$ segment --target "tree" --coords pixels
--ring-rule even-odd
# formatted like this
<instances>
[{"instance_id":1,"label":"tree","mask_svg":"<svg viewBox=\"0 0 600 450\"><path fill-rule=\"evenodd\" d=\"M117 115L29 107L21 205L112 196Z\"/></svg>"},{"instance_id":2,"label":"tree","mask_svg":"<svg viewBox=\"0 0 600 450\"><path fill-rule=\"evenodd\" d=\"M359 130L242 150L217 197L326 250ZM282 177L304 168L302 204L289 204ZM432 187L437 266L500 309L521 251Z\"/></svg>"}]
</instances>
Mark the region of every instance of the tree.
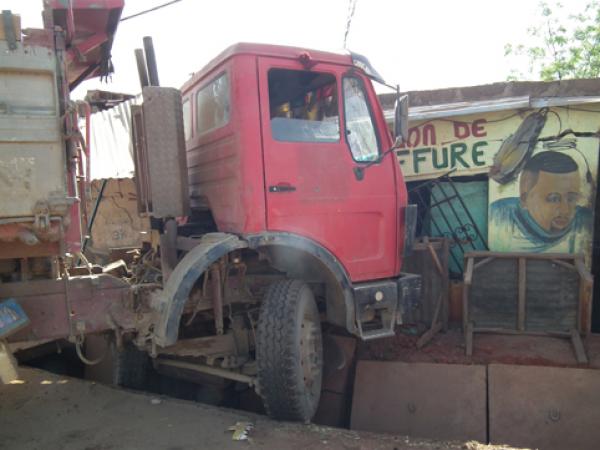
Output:
<instances>
[{"instance_id":1,"label":"tree","mask_svg":"<svg viewBox=\"0 0 600 450\"><path fill-rule=\"evenodd\" d=\"M528 34L538 44L529 46L506 44L505 49L505 56L514 55L527 57L529 61L529 73L545 81L578 78L594 78L600 76L600 4L599 0L594 0L587 4L583 12L578 14L565 16L563 5L557 2L552 4L541 2L539 6L541 15L539 24L528 29ZM508 78L512 80L525 78L522 73L514 70Z\"/></svg>"}]
</instances>

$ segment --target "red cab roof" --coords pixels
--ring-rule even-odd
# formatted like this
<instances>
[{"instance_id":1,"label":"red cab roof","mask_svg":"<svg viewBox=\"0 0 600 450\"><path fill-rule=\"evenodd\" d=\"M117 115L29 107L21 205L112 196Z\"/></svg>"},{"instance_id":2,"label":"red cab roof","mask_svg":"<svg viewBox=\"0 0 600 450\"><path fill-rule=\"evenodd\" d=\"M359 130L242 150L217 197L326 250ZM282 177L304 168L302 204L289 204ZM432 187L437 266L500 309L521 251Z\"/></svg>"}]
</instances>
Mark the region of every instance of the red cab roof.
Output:
<instances>
[{"instance_id":1,"label":"red cab roof","mask_svg":"<svg viewBox=\"0 0 600 450\"><path fill-rule=\"evenodd\" d=\"M265 44L247 43L238 43L231 46L226 49L213 59L203 68L192 76L180 89L184 92L194 85L207 74L230 58L240 55L250 55L292 59L298 59L303 55L308 55L311 61L316 63L321 62L351 66L352 64L352 59L349 52L342 52L338 53L315 50L297 47Z\"/></svg>"}]
</instances>

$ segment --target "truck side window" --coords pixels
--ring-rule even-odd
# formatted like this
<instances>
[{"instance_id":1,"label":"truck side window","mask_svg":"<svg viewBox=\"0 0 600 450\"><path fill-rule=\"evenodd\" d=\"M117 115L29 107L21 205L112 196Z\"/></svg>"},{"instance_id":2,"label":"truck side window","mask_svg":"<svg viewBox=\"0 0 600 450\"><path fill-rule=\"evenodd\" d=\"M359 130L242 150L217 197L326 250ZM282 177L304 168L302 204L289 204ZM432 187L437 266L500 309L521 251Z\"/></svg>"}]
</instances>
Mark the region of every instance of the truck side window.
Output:
<instances>
[{"instance_id":1,"label":"truck side window","mask_svg":"<svg viewBox=\"0 0 600 450\"><path fill-rule=\"evenodd\" d=\"M379 144L367 98L362 82L358 78L350 77L343 78L344 105L347 140L354 160L358 162L366 162L376 160L379 155Z\"/></svg>"},{"instance_id":2,"label":"truck side window","mask_svg":"<svg viewBox=\"0 0 600 450\"><path fill-rule=\"evenodd\" d=\"M339 115L336 77L331 74L299 70L271 69L268 73L270 118L273 139L280 141L305 142L339 142L340 137L339 124Z\"/></svg>"},{"instance_id":3,"label":"truck side window","mask_svg":"<svg viewBox=\"0 0 600 450\"><path fill-rule=\"evenodd\" d=\"M182 106L183 112L183 118L184 132L185 140L188 141L191 137L192 132L191 113L191 104L189 98L186 98L183 102Z\"/></svg>"},{"instance_id":4,"label":"truck side window","mask_svg":"<svg viewBox=\"0 0 600 450\"><path fill-rule=\"evenodd\" d=\"M230 110L230 99L229 78L227 73L224 73L198 91L196 98L196 127L198 135L221 127L225 125L229 122Z\"/></svg>"}]
</instances>

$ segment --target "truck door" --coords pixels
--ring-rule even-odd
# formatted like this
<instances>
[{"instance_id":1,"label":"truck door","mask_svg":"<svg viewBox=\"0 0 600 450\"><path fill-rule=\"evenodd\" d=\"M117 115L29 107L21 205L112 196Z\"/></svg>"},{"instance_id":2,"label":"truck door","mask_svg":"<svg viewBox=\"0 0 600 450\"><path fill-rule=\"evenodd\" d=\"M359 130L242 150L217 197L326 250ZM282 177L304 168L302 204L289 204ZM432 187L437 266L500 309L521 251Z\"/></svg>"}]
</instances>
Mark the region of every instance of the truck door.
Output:
<instances>
[{"instance_id":1,"label":"truck door","mask_svg":"<svg viewBox=\"0 0 600 450\"><path fill-rule=\"evenodd\" d=\"M366 165L386 150L383 145L389 145L387 136L381 136L375 125L374 107L375 94L361 75L348 71L348 67L319 63L307 70L298 61L264 57L259 59L259 81L268 230L294 233L311 239L329 250L342 263L353 282L394 276L398 255L396 238L397 215L394 169L390 156L366 169L362 178L356 176L354 169Z\"/></svg>"}]
</instances>

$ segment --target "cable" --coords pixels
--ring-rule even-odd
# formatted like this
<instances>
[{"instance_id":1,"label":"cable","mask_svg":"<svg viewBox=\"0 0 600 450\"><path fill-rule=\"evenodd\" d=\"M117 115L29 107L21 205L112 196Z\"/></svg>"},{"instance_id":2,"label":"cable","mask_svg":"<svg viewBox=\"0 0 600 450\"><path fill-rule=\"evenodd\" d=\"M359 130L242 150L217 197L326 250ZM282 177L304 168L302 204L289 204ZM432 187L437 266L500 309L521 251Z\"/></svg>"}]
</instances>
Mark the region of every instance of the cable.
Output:
<instances>
[{"instance_id":1,"label":"cable","mask_svg":"<svg viewBox=\"0 0 600 450\"><path fill-rule=\"evenodd\" d=\"M557 108L561 108L563 109L576 111L583 112L596 113L600 113L600 110L590 110L583 108L578 108L571 106L557 106Z\"/></svg>"},{"instance_id":2,"label":"cable","mask_svg":"<svg viewBox=\"0 0 600 450\"><path fill-rule=\"evenodd\" d=\"M120 22L134 18L157 10L165 7L179 2L183 0L173 0L171 1L166 3L149 9L147 10L142 11L120 19Z\"/></svg>"},{"instance_id":3,"label":"cable","mask_svg":"<svg viewBox=\"0 0 600 450\"><path fill-rule=\"evenodd\" d=\"M101 356L94 360L89 360L83 355L82 346L84 342L85 338L82 332L81 336L76 336L75 343L75 347L77 355L82 362L87 365L96 365L100 363L106 356L108 352L107 347Z\"/></svg>"},{"instance_id":4,"label":"cable","mask_svg":"<svg viewBox=\"0 0 600 450\"><path fill-rule=\"evenodd\" d=\"M358 0L349 0L348 9L348 14L345 31L344 35L344 39L343 48L346 49L347 47L347 40L350 29L351 23L355 12L356 6Z\"/></svg>"}]
</instances>

